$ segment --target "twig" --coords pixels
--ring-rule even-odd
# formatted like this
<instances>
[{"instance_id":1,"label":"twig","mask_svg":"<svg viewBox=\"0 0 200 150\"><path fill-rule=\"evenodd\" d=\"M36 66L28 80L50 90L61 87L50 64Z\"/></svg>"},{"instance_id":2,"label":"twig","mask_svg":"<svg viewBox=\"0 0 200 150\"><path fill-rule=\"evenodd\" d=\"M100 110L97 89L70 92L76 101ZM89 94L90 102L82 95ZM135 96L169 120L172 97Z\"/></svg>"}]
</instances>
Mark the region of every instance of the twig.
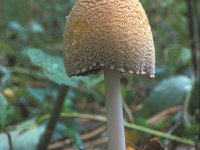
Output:
<instances>
[{"instance_id":1,"label":"twig","mask_svg":"<svg viewBox=\"0 0 200 150\"><path fill-rule=\"evenodd\" d=\"M33 70L20 67L11 67L10 69L13 73L20 74L21 76L21 74L29 76L36 77L44 79L46 79L45 75L42 73L37 71L33 71Z\"/></svg>"},{"instance_id":2,"label":"twig","mask_svg":"<svg viewBox=\"0 0 200 150\"><path fill-rule=\"evenodd\" d=\"M198 79L200 76L200 72L199 68L200 68L199 64L200 62L199 57L200 41L199 37L200 31L200 24L198 16L198 1L196 0L186 0L187 7L188 13L187 11L188 23L188 27L190 39L190 43L192 55L192 61L195 74L195 75Z\"/></svg>"},{"instance_id":3,"label":"twig","mask_svg":"<svg viewBox=\"0 0 200 150\"><path fill-rule=\"evenodd\" d=\"M123 98L122 101L123 108L125 111L129 119L129 121L133 123L134 122L134 118L131 111L126 102Z\"/></svg>"},{"instance_id":4,"label":"twig","mask_svg":"<svg viewBox=\"0 0 200 150\"><path fill-rule=\"evenodd\" d=\"M104 125L88 133L81 135L81 139L83 140L87 140L92 138L103 132L106 128L106 126Z\"/></svg>"},{"instance_id":5,"label":"twig","mask_svg":"<svg viewBox=\"0 0 200 150\"><path fill-rule=\"evenodd\" d=\"M106 128L106 126L104 125L88 133L81 135L81 139L83 140L87 140L92 138L103 132ZM58 142L51 144L48 146L48 150L59 149L57 148L63 147L72 143L72 140L68 139L66 139L66 140Z\"/></svg>"},{"instance_id":6,"label":"twig","mask_svg":"<svg viewBox=\"0 0 200 150\"><path fill-rule=\"evenodd\" d=\"M167 132L168 134L172 134L181 124L181 121L177 121ZM163 143L163 145L169 145L170 141L169 140L165 140Z\"/></svg>"},{"instance_id":7,"label":"twig","mask_svg":"<svg viewBox=\"0 0 200 150\"><path fill-rule=\"evenodd\" d=\"M184 144L191 145L191 146L195 146L195 142L189 139L187 139L176 136L162 132L152 129L144 127L134 124L125 122L125 127L131 129L137 130L142 132L156 136L157 136L168 139L174 141ZM84 114L74 113L61 113L61 117L70 118L81 118L90 120L106 122L106 117L101 116L97 115ZM41 117L36 120L36 124L37 122L38 124L45 120L49 118L49 117L48 113L47 115Z\"/></svg>"},{"instance_id":8,"label":"twig","mask_svg":"<svg viewBox=\"0 0 200 150\"><path fill-rule=\"evenodd\" d=\"M8 133L6 129L4 129L4 133L7 135L8 139L9 146L9 150L13 150L12 138L9 132Z\"/></svg>"},{"instance_id":9,"label":"twig","mask_svg":"<svg viewBox=\"0 0 200 150\"><path fill-rule=\"evenodd\" d=\"M97 147L95 146L106 144L108 141L108 137L102 137L98 139L96 139L86 143L86 145L88 148L91 147ZM93 149L88 149L91 150Z\"/></svg>"},{"instance_id":10,"label":"twig","mask_svg":"<svg viewBox=\"0 0 200 150\"><path fill-rule=\"evenodd\" d=\"M125 123L125 127L132 129L133 129L146 133L157 136L168 139L174 141L184 144L191 145L191 146L195 146L195 142L191 140L182 138L180 137L169 134L155 130L148 128L147 128L133 124L127 123Z\"/></svg>"},{"instance_id":11,"label":"twig","mask_svg":"<svg viewBox=\"0 0 200 150\"><path fill-rule=\"evenodd\" d=\"M147 120L147 124L151 124L151 125L162 121L169 117L169 116L173 115L179 111L183 110L182 109L182 106L178 105L178 106L171 107L160 112L149 119Z\"/></svg>"},{"instance_id":12,"label":"twig","mask_svg":"<svg viewBox=\"0 0 200 150\"><path fill-rule=\"evenodd\" d=\"M189 127L191 126L191 123L189 117L190 117L189 114L189 110L188 112L191 97L192 93L192 91L191 91L187 93L184 103L183 115L183 119L186 126Z\"/></svg>"},{"instance_id":13,"label":"twig","mask_svg":"<svg viewBox=\"0 0 200 150\"><path fill-rule=\"evenodd\" d=\"M62 86L60 89L59 93L58 98L54 107L54 109L49 120L47 127L44 134L41 138L40 142L38 146L38 150L46 150L49 142L51 139L52 134L55 128L55 126L58 120L60 112L61 112L62 106L64 102L68 88L67 86Z\"/></svg>"}]
</instances>

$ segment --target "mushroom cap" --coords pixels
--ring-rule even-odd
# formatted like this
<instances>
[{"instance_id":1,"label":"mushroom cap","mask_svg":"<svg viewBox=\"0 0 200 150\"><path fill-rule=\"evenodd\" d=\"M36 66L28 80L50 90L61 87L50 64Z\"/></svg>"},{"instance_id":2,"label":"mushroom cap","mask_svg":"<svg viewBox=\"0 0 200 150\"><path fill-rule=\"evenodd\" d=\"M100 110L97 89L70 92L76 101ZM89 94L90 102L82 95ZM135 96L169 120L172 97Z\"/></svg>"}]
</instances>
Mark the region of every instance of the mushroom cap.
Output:
<instances>
[{"instance_id":1,"label":"mushroom cap","mask_svg":"<svg viewBox=\"0 0 200 150\"><path fill-rule=\"evenodd\" d=\"M77 0L72 10L67 18L64 35L64 64L69 76L80 75L87 75L87 74L108 68L114 70L124 73L137 74L145 74L154 77L155 59L155 51L151 29L148 19L142 6L138 0Z\"/></svg>"}]
</instances>

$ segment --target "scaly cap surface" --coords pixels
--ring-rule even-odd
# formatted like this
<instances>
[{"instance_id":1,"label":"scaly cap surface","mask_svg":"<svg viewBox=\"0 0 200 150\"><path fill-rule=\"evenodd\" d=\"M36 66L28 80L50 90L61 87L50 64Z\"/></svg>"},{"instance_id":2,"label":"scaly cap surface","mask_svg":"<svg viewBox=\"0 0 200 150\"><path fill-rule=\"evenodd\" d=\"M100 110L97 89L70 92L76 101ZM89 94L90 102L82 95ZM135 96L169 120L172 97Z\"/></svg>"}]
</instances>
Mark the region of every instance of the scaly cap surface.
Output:
<instances>
[{"instance_id":1,"label":"scaly cap surface","mask_svg":"<svg viewBox=\"0 0 200 150\"><path fill-rule=\"evenodd\" d=\"M106 68L119 71L123 73L140 74L146 74L152 77L154 76L155 60L155 51L152 34L148 19L142 6L138 0L78 0L75 4L67 19L64 36L64 62L69 76L80 75L85 75Z\"/></svg>"}]
</instances>

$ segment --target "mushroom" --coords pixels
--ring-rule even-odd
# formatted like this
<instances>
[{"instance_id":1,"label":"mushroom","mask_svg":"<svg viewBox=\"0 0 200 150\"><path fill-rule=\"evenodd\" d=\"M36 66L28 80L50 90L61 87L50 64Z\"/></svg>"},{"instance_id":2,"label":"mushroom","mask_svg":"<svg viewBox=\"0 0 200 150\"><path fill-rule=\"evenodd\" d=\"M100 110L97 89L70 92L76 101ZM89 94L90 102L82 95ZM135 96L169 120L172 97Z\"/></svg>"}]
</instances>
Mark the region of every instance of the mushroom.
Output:
<instances>
[{"instance_id":1,"label":"mushroom","mask_svg":"<svg viewBox=\"0 0 200 150\"><path fill-rule=\"evenodd\" d=\"M151 29L148 19L142 6L138 0L77 0L70 13L67 18L64 35L64 61L65 67L69 76L81 76L99 72L100 71L104 71L105 83L106 87L105 94L107 113L108 135L108 150L125 150L124 126L120 84L120 80L121 74L148 75L146 76L154 77L155 60L155 51Z\"/></svg>"}]
</instances>

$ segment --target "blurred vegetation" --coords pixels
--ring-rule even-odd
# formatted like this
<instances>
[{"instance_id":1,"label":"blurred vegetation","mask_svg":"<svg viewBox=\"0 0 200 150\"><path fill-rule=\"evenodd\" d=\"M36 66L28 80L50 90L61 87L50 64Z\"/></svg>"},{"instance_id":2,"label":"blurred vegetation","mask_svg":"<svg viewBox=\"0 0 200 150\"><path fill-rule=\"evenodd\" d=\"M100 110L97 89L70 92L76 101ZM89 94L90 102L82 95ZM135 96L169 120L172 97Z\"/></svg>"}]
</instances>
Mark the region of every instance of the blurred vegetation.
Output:
<instances>
[{"instance_id":1,"label":"blurred vegetation","mask_svg":"<svg viewBox=\"0 0 200 150\"><path fill-rule=\"evenodd\" d=\"M96 115L105 116L104 91L104 83L102 74L87 76L89 77L75 77L71 78L67 77L63 66L62 55L63 46L62 41L62 35L64 30L65 18L69 13L74 3L74 0L59 0L55 1L51 0L1 0L0 5L0 116L0 150L14 149L15 150L35 150L45 129L48 118L43 117L52 111L59 96L59 92L63 85L68 87L62 111L63 116L72 113ZM191 141L198 142L200 109L199 105L199 36L199 30L198 9L196 12L197 3L192 5L190 10L189 4L187 0L141 0L142 3L148 15L152 28L156 50L156 78L151 80L145 77L122 76L122 92L124 100L124 116L126 121L136 124L140 126L150 128L190 140ZM73 147L74 149L85 148L92 145L92 141L105 138L105 129L99 134L85 140L82 135L92 131L96 131L105 122L81 119L81 117L61 117L58 122L48 149L56 149L52 147L62 141L70 140L72 142L66 143L62 143L58 149ZM128 148L141 149L147 141L155 135L145 133L129 129L127 129L126 135ZM161 145L168 149L176 149L181 148L192 149L193 146L187 146L182 143L169 140L166 138L160 138Z\"/></svg>"}]
</instances>

